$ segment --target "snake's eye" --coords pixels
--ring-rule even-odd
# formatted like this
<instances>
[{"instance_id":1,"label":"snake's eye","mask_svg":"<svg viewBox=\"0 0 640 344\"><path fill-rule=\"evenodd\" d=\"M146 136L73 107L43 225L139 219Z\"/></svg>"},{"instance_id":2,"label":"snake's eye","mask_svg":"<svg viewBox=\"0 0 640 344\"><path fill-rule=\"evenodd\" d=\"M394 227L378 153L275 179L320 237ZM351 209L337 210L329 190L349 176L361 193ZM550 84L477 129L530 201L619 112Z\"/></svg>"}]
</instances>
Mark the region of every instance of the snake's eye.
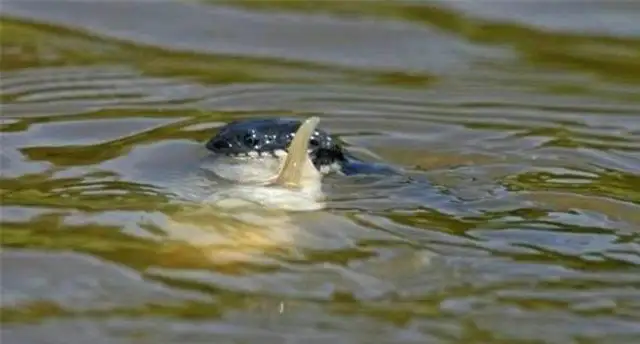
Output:
<instances>
[{"instance_id":1,"label":"snake's eye","mask_svg":"<svg viewBox=\"0 0 640 344\"><path fill-rule=\"evenodd\" d=\"M216 149L220 149L220 150L224 149L231 148L232 145L229 142L225 141L215 141L210 145Z\"/></svg>"},{"instance_id":2,"label":"snake's eye","mask_svg":"<svg viewBox=\"0 0 640 344\"><path fill-rule=\"evenodd\" d=\"M251 134L246 134L243 139L243 142L248 146L253 147L257 146L260 142L260 140L252 134L250 133Z\"/></svg>"},{"instance_id":3,"label":"snake's eye","mask_svg":"<svg viewBox=\"0 0 640 344\"><path fill-rule=\"evenodd\" d=\"M207 142L206 146L209 150L216 151L221 151L227 149L232 148L233 144L228 141L224 139L218 138L214 138Z\"/></svg>"}]
</instances>

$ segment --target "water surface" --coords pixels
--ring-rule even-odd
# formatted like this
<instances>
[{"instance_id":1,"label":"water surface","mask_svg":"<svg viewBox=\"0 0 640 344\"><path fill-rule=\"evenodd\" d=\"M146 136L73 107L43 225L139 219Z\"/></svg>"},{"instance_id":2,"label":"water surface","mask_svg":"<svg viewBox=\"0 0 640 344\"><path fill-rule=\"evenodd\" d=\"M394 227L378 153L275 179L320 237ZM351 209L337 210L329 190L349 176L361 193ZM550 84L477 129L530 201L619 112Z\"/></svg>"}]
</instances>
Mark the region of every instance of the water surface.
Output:
<instances>
[{"instance_id":1,"label":"water surface","mask_svg":"<svg viewBox=\"0 0 640 344\"><path fill-rule=\"evenodd\" d=\"M2 343L237 343L636 343L640 338L640 44L639 5L621 1L584 3L514 2L491 7L485 2L329 2L268 1L54 2L4 1L1 21L2 129ZM241 118L320 115L321 124L361 158L402 168L418 182L406 183L406 178L330 178L326 181L327 209L318 212L278 215L271 224L230 220L225 214L197 212L203 198L221 187L205 168L209 159L203 144L224 123ZM213 248L198 247L211 236L226 243Z\"/></svg>"}]
</instances>

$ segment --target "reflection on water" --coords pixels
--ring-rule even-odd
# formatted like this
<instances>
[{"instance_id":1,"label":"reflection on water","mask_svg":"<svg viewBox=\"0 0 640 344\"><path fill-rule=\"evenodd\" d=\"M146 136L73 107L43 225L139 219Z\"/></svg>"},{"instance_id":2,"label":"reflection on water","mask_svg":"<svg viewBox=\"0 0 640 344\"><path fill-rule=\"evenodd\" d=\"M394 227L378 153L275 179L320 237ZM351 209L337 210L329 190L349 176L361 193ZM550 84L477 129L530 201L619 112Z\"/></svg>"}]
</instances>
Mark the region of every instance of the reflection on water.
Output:
<instances>
[{"instance_id":1,"label":"reflection on water","mask_svg":"<svg viewBox=\"0 0 640 344\"><path fill-rule=\"evenodd\" d=\"M119 2L8 2L3 3L1 46L2 151L0 156L2 205L2 338L5 343L75 342L232 343L249 342L366 343L635 343L640 337L640 28L636 19L640 8L630 2L591 3L582 7L548 3L510 3L498 7L461 2L314 2L283 1ZM273 226L257 211L238 216L203 210L203 200L224 186L207 171L208 156L202 145L221 125L235 118L320 115L322 124L362 159L390 164L406 170L400 177L331 177L326 180L327 208L318 212L270 214Z\"/></svg>"}]
</instances>

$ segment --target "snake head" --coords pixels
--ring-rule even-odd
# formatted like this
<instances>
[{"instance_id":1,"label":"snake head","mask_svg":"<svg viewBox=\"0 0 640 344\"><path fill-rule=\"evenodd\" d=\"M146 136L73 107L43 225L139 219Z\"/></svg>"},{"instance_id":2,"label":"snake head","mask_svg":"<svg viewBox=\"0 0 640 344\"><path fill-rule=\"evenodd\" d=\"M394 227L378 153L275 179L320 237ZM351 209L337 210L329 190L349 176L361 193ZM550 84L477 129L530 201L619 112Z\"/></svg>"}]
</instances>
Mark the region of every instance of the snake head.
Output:
<instances>
[{"instance_id":1,"label":"snake head","mask_svg":"<svg viewBox=\"0 0 640 344\"><path fill-rule=\"evenodd\" d=\"M271 118L267 119L251 119L232 122L220 128L219 132L206 143L206 148L216 154L248 159L263 157L282 157L287 154L288 148L301 124L300 120L289 118ZM345 159L342 147L332 139L330 135L317 127L309 139L309 156L314 165L320 172L327 173L339 169L340 165Z\"/></svg>"}]
</instances>

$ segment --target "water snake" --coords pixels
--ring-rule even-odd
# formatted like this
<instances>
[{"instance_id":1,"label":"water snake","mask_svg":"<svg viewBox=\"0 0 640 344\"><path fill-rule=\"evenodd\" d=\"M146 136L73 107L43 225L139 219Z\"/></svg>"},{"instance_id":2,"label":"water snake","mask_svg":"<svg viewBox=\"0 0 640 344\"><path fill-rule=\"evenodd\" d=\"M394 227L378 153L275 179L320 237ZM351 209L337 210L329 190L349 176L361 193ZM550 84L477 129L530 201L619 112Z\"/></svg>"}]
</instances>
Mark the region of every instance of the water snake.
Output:
<instances>
[{"instance_id":1,"label":"water snake","mask_svg":"<svg viewBox=\"0 0 640 344\"><path fill-rule=\"evenodd\" d=\"M241 159L245 162L260 159L260 163L267 163L272 158L280 158L286 155L289 145L303 121L293 118L278 117L274 118L248 119L235 121L225 125L206 144L206 148L216 155L229 157L235 159ZM365 162L352 155L326 131L317 127L309 139L308 155L314 166L321 174L338 173L346 175L365 174L390 174L397 173L396 169L382 164ZM226 173L218 170L222 174Z\"/></svg>"}]
</instances>

